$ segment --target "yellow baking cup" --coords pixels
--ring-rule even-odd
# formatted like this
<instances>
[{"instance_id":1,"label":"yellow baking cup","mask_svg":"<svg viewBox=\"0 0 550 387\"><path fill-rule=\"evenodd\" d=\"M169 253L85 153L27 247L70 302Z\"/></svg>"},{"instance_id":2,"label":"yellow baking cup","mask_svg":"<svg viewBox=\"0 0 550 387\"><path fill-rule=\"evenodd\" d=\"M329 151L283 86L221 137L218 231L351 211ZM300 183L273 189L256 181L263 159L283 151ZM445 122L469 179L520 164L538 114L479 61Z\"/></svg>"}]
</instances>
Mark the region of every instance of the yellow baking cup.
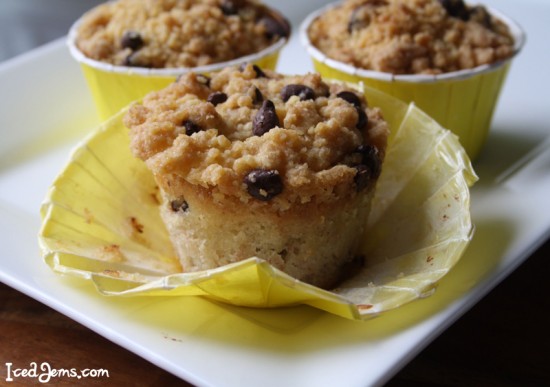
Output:
<instances>
[{"instance_id":1,"label":"yellow baking cup","mask_svg":"<svg viewBox=\"0 0 550 387\"><path fill-rule=\"evenodd\" d=\"M299 281L272 267L259 257L251 257L240 262L206 271L183 273L171 246L167 232L159 214L158 190L153 177L142 161L133 157L129 149L128 131L122 124L123 111L106 122L84 140L73 152L69 162L51 186L41 209L43 221L39 236L39 241L45 262L56 272L91 280L102 294L114 296L148 295L153 296L203 296L229 304L253 307L276 307L305 304L351 319L363 319L394 308L431 293L438 282L458 261L472 237L469 187L477 178L466 154L455 135L439 126L436 122L412 104L407 104L373 89L365 88L365 93L371 106L380 106L392 130L383 170L376 187L372 211L362 243L367 264L351 278L332 291L323 290Z\"/></svg>"},{"instance_id":2,"label":"yellow baking cup","mask_svg":"<svg viewBox=\"0 0 550 387\"><path fill-rule=\"evenodd\" d=\"M413 102L441 125L458 135L462 144L471 159L476 159L485 144L498 98L512 60L521 50L525 41L525 34L518 24L495 9L488 8L489 12L507 25L514 38L514 55L506 60L468 70L464 70L436 75L396 75L362 69L330 58L311 44L308 33L309 26L319 16L339 4L331 4L312 13L303 22L300 28L300 39L311 57L315 68L322 76L348 82L363 83L407 102Z\"/></svg>"},{"instance_id":3,"label":"yellow baking cup","mask_svg":"<svg viewBox=\"0 0 550 387\"><path fill-rule=\"evenodd\" d=\"M246 63L254 63L262 68L274 70L277 64L280 52L289 39L282 38L272 45L259 52L232 60L204 66L189 68L175 68L153 69L113 65L88 58L76 47L77 30L82 18L73 24L68 35L67 42L71 55L80 65L96 106L99 118L103 121L109 118L133 101L140 99L151 91L160 90L176 80L179 75L190 72L206 74L218 71L228 66L236 66ZM288 36L290 36L290 26L280 14L273 11L275 17L285 23L288 28Z\"/></svg>"}]
</instances>

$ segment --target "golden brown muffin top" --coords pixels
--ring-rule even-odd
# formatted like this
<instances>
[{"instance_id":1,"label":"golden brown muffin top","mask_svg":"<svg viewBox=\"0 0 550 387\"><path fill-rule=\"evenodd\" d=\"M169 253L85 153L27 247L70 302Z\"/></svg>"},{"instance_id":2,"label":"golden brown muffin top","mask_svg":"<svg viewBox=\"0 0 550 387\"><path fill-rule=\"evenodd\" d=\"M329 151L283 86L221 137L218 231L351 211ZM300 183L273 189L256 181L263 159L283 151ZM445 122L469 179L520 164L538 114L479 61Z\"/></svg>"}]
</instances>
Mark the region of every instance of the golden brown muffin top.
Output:
<instances>
[{"instance_id":1,"label":"golden brown muffin top","mask_svg":"<svg viewBox=\"0 0 550 387\"><path fill-rule=\"evenodd\" d=\"M200 187L217 201L221 202L229 197L255 206L270 205L281 212L299 203L330 203L355 196L359 192L372 187L378 176L385 152L388 129L379 109L368 107L362 93L342 84L324 82L319 75L287 76L248 65L243 68L228 68L209 77L192 73L181 76L178 81L163 90L148 94L141 103L133 104L124 119L125 125L130 128L131 146L134 155L144 160L155 175L167 183L162 188L173 197L179 197L178 181Z\"/></svg>"},{"instance_id":2,"label":"golden brown muffin top","mask_svg":"<svg viewBox=\"0 0 550 387\"><path fill-rule=\"evenodd\" d=\"M155 68L193 67L227 61L258 52L272 45L282 37L286 37L290 31L285 21L265 6L253 0L118 0L100 5L85 14L77 30L76 45L86 57L116 65Z\"/></svg>"},{"instance_id":3,"label":"golden brown muffin top","mask_svg":"<svg viewBox=\"0 0 550 387\"><path fill-rule=\"evenodd\" d=\"M505 24L494 17L483 6L468 6L461 0L348 0L325 12L310 25L308 34L312 44L329 57L365 69L396 74L436 74L468 69L506 59L512 55L514 42Z\"/></svg>"}]
</instances>

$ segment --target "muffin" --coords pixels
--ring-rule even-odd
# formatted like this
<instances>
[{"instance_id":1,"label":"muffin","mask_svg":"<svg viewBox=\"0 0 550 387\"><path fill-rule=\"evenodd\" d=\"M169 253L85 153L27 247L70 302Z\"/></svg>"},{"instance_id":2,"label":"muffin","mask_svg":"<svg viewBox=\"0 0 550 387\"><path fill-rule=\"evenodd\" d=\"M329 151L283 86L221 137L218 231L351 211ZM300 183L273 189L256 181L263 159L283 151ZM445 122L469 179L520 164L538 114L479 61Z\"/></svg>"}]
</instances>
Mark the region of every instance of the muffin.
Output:
<instances>
[{"instance_id":1,"label":"muffin","mask_svg":"<svg viewBox=\"0 0 550 387\"><path fill-rule=\"evenodd\" d=\"M486 8L480 5L468 6L460 0L350 0L337 7L331 9L321 15L310 25L308 33L312 44L331 58L365 69L394 74L437 74L469 69L507 59L514 54L514 40L506 24L490 14Z\"/></svg>"},{"instance_id":2,"label":"muffin","mask_svg":"<svg viewBox=\"0 0 550 387\"><path fill-rule=\"evenodd\" d=\"M72 27L69 33L68 42L71 54L80 63L93 96L101 119L107 119L131 102L144 96L147 92L163 88L175 80L178 75L188 71L208 73L233 65L245 63L255 63L264 68L275 69L280 51L290 36L290 25L280 13L254 0L118 0L102 4L84 14Z\"/></svg>"},{"instance_id":3,"label":"muffin","mask_svg":"<svg viewBox=\"0 0 550 387\"><path fill-rule=\"evenodd\" d=\"M329 5L310 14L300 26L300 40L312 58L315 69L325 77L351 82L360 82L407 102L413 102L441 125L455 133L471 159L475 159L482 149L487 137L496 105L513 58L520 52L525 40L525 35L520 26L508 17L494 9L478 5L468 5L461 0L349 0Z\"/></svg>"},{"instance_id":4,"label":"muffin","mask_svg":"<svg viewBox=\"0 0 550 387\"><path fill-rule=\"evenodd\" d=\"M136 67L159 68L194 67L223 62L258 52L270 46L280 39L288 37L289 28L285 20L262 4L251 0L120 0L113 2L109 2L95 8L84 16L77 30L76 46L89 58L115 65Z\"/></svg>"},{"instance_id":5,"label":"muffin","mask_svg":"<svg viewBox=\"0 0 550 387\"><path fill-rule=\"evenodd\" d=\"M297 76L283 75L250 64L246 66L227 68L209 77L194 73L185 74L165 89L148 94L142 101L131 106L123 121L129 129L132 153L146 163L159 185L161 198L160 212L185 272L211 269L256 256L297 279L322 288L332 288L362 261L358 248L365 229L375 184L380 174L385 154L388 129L379 109L368 106L361 92L340 83L326 83L317 73Z\"/></svg>"}]
</instances>

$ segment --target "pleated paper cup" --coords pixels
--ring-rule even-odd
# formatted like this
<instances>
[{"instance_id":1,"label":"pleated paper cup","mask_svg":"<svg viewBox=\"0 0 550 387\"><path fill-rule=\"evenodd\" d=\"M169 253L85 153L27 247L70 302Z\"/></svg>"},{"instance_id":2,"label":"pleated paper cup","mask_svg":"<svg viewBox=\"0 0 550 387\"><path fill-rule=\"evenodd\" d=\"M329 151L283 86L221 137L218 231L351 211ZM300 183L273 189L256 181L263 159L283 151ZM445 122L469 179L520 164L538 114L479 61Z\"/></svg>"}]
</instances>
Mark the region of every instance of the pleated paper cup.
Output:
<instances>
[{"instance_id":1,"label":"pleated paper cup","mask_svg":"<svg viewBox=\"0 0 550 387\"><path fill-rule=\"evenodd\" d=\"M131 102L140 99L151 91L160 90L176 80L178 76L190 72L206 74L219 71L228 66L237 66L248 63L253 63L264 69L275 70L277 65L280 52L287 42L290 35L290 24L282 15L271 9L273 17L280 21L288 29L287 37L282 37L272 45L256 53L223 62L197 67L154 69L114 65L89 58L84 55L76 45L77 31L82 19L77 20L71 27L68 35L67 42L71 55L80 65L92 95L99 117L102 121L108 119Z\"/></svg>"},{"instance_id":2,"label":"pleated paper cup","mask_svg":"<svg viewBox=\"0 0 550 387\"><path fill-rule=\"evenodd\" d=\"M142 161L132 156L129 145L128 129L122 123L124 110L103 124L74 150L67 165L52 184L41 210L43 220L39 240L45 262L54 272L79 277L93 282L102 294L113 296L201 296L233 305L267 308L306 304L346 318L360 320L395 308L432 293L438 283L458 261L472 238L473 230L470 213L470 187L477 179L469 159L457 138L412 104L408 104L367 87L364 91L370 105L380 107L392 130L382 171L376 186L370 216L366 219L367 229L360 243L367 262L355 275L335 289L324 290L297 280L270 265L259 256L210 270L183 273L159 213L158 188L151 173Z\"/></svg>"},{"instance_id":3,"label":"pleated paper cup","mask_svg":"<svg viewBox=\"0 0 550 387\"><path fill-rule=\"evenodd\" d=\"M397 75L364 69L329 58L311 43L308 33L309 27L315 19L332 8L337 7L340 3L333 3L310 14L303 22L300 28L300 40L311 57L315 69L324 77L355 83L363 83L407 102L413 102L442 126L454 132L460 139L470 158L474 159L478 156L486 141L497 102L513 58L519 53L525 43L525 33L517 23L497 10L487 7L488 11L507 25L514 39L514 54L506 60L470 69L434 75Z\"/></svg>"}]
</instances>

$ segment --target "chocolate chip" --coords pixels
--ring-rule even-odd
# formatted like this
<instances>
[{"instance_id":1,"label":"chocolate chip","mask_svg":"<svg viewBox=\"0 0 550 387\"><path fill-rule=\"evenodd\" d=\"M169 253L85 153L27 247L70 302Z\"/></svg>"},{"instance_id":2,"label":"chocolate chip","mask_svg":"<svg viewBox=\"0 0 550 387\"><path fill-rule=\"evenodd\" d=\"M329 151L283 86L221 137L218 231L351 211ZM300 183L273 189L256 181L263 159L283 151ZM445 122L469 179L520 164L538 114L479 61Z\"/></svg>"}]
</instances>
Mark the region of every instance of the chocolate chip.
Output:
<instances>
[{"instance_id":1,"label":"chocolate chip","mask_svg":"<svg viewBox=\"0 0 550 387\"><path fill-rule=\"evenodd\" d=\"M381 163L380 156L378 150L375 146L371 145L360 145L354 152L361 154L361 164L369 168L370 171L373 178L377 178L381 172Z\"/></svg>"},{"instance_id":2,"label":"chocolate chip","mask_svg":"<svg viewBox=\"0 0 550 387\"><path fill-rule=\"evenodd\" d=\"M389 5L386 0L369 0L367 3L357 6L352 12L349 20L347 29L350 34L354 31L362 29L368 27L376 16L375 10L377 7Z\"/></svg>"},{"instance_id":3,"label":"chocolate chip","mask_svg":"<svg viewBox=\"0 0 550 387\"><path fill-rule=\"evenodd\" d=\"M355 93L348 91L343 91L339 93L338 92L337 97L338 97L353 105L356 109L358 116L358 120L356 126L357 129L362 130L366 128L368 124L368 117L365 112L361 105L361 101L359 97Z\"/></svg>"},{"instance_id":4,"label":"chocolate chip","mask_svg":"<svg viewBox=\"0 0 550 387\"><path fill-rule=\"evenodd\" d=\"M239 5L235 2L230 0L224 0L220 6L221 11L224 15L229 16L238 14L239 9Z\"/></svg>"},{"instance_id":5,"label":"chocolate chip","mask_svg":"<svg viewBox=\"0 0 550 387\"><path fill-rule=\"evenodd\" d=\"M452 17L458 18L464 21L469 20L470 15L466 5L462 0L439 0L440 4L444 7L448 14Z\"/></svg>"},{"instance_id":6,"label":"chocolate chip","mask_svg":"<svg viewBox=\"0 0 550 387\"><path fill-rule=\"evenodd\" d=\"M356 169L356 173L354 177L354 181L356 186L356 189L358 192L363 190L369 186L372 177L370 168L363 164L360 164L353 167Z\"/></svg>"},{"instance_id":7,"label":"chocolate chip","mask_svg":"<svg viewBox=\"0 0 550 387\"><path fill-rule=\"evenodd\" d=\"M256 74L256 78L258 78L267 77L265 73L262 71L260 67L255 64L253 64L252 67ZM239 70L242 72L245 70L248 64L246 63L244 63L239 66Z\"/></svg>"},{"instance_id":8,"label":"chocolate chip","mask_svg":"<svg viewBox=\"0 0 550 387\"><path fill-rule=\"evenodd\" d=\"M359 97L355 93L348 91L341 91L343 92L339 92L336 96L355 106L356 108L360 108L361 106L361 101Z\"/></svg>"},{"instance_id":9,"label":"chocolate chip","mask_svg":"<svg viewBox=\"0 0 550 387\"><path fill-rule=\"evenodd\" d=\"M254 98L253 102L254 104L258 104L262 103L264 99L263 95L259 89L260 88L255 87L254 94Z\"/></svg>"},{"instance_id":10,"label":"chocolate chip","mask_svg":"<svg viewBox=\"0 0 550 387\"><path fill-rule=\"evenodd\" d=\"M185 133L189 136L202 130L202 128L191 120L184 120L181 125L185 127Z\"/></svg>"},{"instance_id":11,"label":"chocolate chip","mask_svg":"<svg viewBox=\"0 0 550 387\"><path fill-rule=\"evenodd\" d=\"M283 20L278 20L273 17L269 16L264 16L257 22L263 26L265 30L265 34L268 39L284 37L287 37L289 33L289 28Z\"/></svg>"},{"instance_id":12,"label":"chocolate chip","mask_svg":"<svg viewBox=\"0 0 550 387\"><path fill-rule=\"evenodd\" d=\"M262 71L260 67L254 64L253 67L254 70L256 74L256 77L259 78L266 77L266 74Z\"/></svg>"},{"instance_id":13,"label":"chocolate chip","mask_svg":"<svg viewBox=\"0 0 550 387\"><path fill-rule=\"evenodd\" d=\"M370 145L360 145L354 152L361 154L361 162L353 167L356 169L356 174L354 178L355 185L358 192L366 188L377 178L378 178L381 172L381 160L377 147Z\"/></svg>"},{"instance_id":14,"label":"chocolate chip","mask_svg":"<svg viewBox=\"0 0 550 387\"><path fill-rule=\"evenodd\" d=\"M265 100L253 119L253 134L257 136L261 136L266 133L273 128L279 126L279 119L277 115L275 107L272 101L268 100Z\"/></svg>"},{"instance_id":15,"label":"chocolate chip","mask_svg":"<svg viewBox=\"0 0 550 387\"><path fill-rule=\"evenodd\" d=\"M268 201L279 194L283 191L283 183L280 175L277 170L272 170L256 169L251 171L245 176L244 181L247 187L247 192L253 197L262 201Z\"/></svg>"},{"instance_id":16,"label":"chocolate chip","mask_svg":"<svg viewBox=\"0 0 550 387\"><path fill-rule=\"evenodd\" d=\"M207 101L211 103L215 106L216 106L221 103L225 102L228 98L227 94L226 94L222 92L215 92L213 93L212 93L208 96Z\"/></svg>"},{"instance_id":17,"label":"chocolate chip","mask_svg":"<svg viewBox=\"0 0 550 387\"><path fill-rule=\"evenodd\" d=\"M491 16L485 7L481 6L474 6L469 10L470 18L469 20L476 22L484 26L489 29L492 29L493 27Z\"/></svg>"},{"instance_id":18,"label":"chocolate chip","mask_svg":"<svg viewBox=\"0 0 550 387\"><path fill-rule=\"evenodd\" d=\"M281 97L285 102L293 96L299 96L300 100L315 99L315 93L313 89L307 86L299 84L289 84L284 86L280 93Z\"/></svg>"},{"instance_id":19,"label":"chocolate chip","mask_svg":"<svg viewBox=\"0 0 550 387\"><path fill-rule=\"evenodd\" d=\"M371 18L370 14L365 10L367 10L365 6L357 6L352 12L349 20L347 29L350 34L354 31L363 29L369 26L371 22Z\"/></svg>"},{"instance_id":20,"label":"chocolate chip","mask_svg":"<svg viewBox=\"0 0 550 387\"><path fill-rule=\"evenodd\" d=\"M358 120L356 124L356 128L359 130L363 130L367 127L368 123L368 117L366 113L362 108L358 107L356 109L358 116Z\"/></svg>"},{"instance_id":21,"label":"chocolate chip","mask_svg":"<svg viewBox=\"0 0 550 387\"><path fill-rule=\"evenodd\" d=\"M138 32L134 31L126 31L123 35L121 41L121 46L124 48L128 48L132 50L133 51L135 51L141 48L144 44L144 42L141 36Z\"/></svg>"},{"instance_id":22,"label":"chocolate chip","mask_svg":"<svg viewBox=\"0 0 550 387\"><path fill-rule=\"evenodd\" d=\"M179 211L186 212L188 211L189 207L188 203L182 198L180 198L170 202L170 209L171 207L172 211L177 212Z\"/></svg>"}]
</instances>

